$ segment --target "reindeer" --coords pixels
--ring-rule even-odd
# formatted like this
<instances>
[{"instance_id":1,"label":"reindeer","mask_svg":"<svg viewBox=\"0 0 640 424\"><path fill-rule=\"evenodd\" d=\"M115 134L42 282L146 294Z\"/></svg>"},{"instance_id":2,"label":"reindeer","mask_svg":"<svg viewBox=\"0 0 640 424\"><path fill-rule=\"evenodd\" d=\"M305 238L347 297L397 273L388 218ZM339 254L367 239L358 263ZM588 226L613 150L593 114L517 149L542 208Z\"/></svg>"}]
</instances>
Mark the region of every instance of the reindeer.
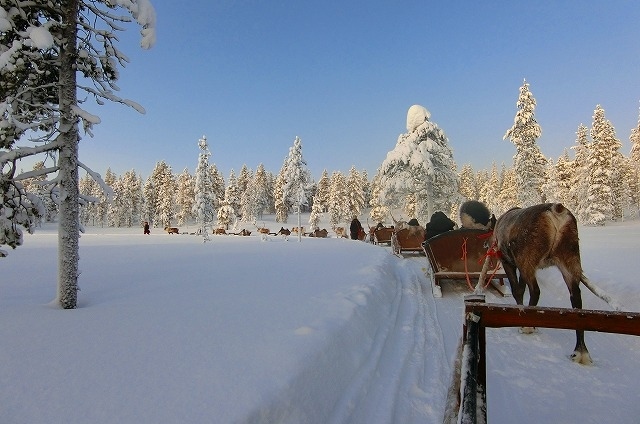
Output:
<instances>
[{"instance_id":1,"label":"reindeer","mask_svg":"<svg viewBox=\"0 0 640 424\"><path fill-rule=\"evenodd\" d=\"M169 234L179 234L179 229L175 227L164 227L164 230Z\"/></svg>"},{"instance_id":2,"label":"reindeer","mask_svg":"<svg viewBox=\"0 0 640 424\"><path fill-rule=\"evenodd\" d=\"M291 233L291 231L282 227L281 228L277 233L278 235L289 236Z\"/></svg>"},{"instance_id":3,"label":"reindeer","mask_svg":"<svg viewBox=\"0 0 640 424\"><path fill-rule=\"evenodd\" d=\"M560 271L569 291L572 308L582 308L580 282L589 287L581 265L577 224L574 215L560 203L547 203L524 208L511 209L501 216L495 223L490 245L498 250L504 270L508 277L513 295L518 305L522 305L526 286L529 290L529 306L537 305L540 295L540 290L536 277L536 270L555 265ZM593 363L585 343L583 330L576 330L576 345L571 359L575 362L587 365ZM530 332L534 329L523 329L523 332ZM519 277L515 271L519 271Z\"/></svg>"}]
</instances>

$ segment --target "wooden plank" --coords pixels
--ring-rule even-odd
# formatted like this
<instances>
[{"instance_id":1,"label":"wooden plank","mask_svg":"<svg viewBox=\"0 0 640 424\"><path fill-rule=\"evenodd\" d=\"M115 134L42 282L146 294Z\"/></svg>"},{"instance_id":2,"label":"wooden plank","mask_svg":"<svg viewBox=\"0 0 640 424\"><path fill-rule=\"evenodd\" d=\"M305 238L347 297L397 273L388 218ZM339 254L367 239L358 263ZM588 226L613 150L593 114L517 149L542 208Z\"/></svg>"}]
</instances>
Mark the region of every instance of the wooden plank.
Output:
<instances>
[{"instance_id":1,"label":"wooden plank","mask_svg":"<svg viewBox=\"0 0 640 424\"><path fill-rule=\"evenodd\" d=\"M493 304L485 304L465 302L465 311L481 315L481 325L494 328L509 327L535 327L565 329L581 330L633 335L640 336L640 313L632 312L606 311L529 306Z\"/></svg>"}]
</instances>

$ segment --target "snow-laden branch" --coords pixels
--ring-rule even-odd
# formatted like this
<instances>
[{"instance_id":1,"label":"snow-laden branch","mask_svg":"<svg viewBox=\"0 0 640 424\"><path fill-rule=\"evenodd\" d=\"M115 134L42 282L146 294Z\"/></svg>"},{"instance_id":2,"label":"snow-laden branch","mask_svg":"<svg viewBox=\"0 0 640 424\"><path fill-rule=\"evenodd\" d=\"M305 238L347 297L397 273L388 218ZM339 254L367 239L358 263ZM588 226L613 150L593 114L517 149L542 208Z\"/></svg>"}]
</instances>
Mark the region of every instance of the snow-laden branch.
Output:
<instances>
[{"instance_id":1,"label":"snow-laden branch","mask_svg":"<svg viewBox=\"0 0 640 424\"><path fill-rule=\"evenodd\" d=\"M99 173L97 173L90 168L82 162L78 161L78 166L85 170L94 180L101 188L107 200L106 200L109 204L113 199L114 195L114 191L111 187L107 185Z\"/></svg>"}]
</instances>

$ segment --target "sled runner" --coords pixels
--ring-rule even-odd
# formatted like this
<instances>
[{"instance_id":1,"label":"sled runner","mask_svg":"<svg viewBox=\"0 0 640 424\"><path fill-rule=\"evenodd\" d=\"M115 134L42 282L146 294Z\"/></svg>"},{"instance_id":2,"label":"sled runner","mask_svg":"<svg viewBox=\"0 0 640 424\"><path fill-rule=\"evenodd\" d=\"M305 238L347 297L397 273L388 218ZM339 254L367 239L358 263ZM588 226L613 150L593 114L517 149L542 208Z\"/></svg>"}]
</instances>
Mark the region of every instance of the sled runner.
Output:
<instances>
[{"instance_id":1,"label":"sled runner","mask_svg":"<svg viewBox=\"0 0 640 424\"><path fill-rule=\"evenodd\" d=\"M489 234L486 230L474 229L458 229L443 233L426 240L422 245L431 269L430 275L434 297L442 297L440 283L444 279L466 281L472 291L478 282L487 253L487 248L485 244ZM490 282L503 296L510 295L510 289L503 284L506 276L498 259L492 258L487 272L485 284Z\"/></svg>"}]
</instances>

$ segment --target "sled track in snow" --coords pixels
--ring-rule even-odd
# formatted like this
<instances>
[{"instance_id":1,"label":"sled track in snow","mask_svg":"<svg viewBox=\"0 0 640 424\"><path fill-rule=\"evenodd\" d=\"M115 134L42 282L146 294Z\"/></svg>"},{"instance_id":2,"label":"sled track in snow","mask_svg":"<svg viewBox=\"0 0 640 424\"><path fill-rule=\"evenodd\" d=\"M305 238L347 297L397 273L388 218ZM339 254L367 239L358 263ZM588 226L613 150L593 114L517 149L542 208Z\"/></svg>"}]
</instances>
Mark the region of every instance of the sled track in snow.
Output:
<instances>
[{"instance_id":1,"label":"sled track in snow","mask_svg":"<svg viewBox=\"0 0 640 424\"><path fill-rule=\"evenodd\" d=\"M396 293L387 325L378 330L366 362L359 369L349 387L343 394L330 422L335 423L441 423L451 375L450 360L445 351L443 336L430 286L421 270L422 262L415 260L395 260L393 274Z\"/></svg>"}]
</instances>

